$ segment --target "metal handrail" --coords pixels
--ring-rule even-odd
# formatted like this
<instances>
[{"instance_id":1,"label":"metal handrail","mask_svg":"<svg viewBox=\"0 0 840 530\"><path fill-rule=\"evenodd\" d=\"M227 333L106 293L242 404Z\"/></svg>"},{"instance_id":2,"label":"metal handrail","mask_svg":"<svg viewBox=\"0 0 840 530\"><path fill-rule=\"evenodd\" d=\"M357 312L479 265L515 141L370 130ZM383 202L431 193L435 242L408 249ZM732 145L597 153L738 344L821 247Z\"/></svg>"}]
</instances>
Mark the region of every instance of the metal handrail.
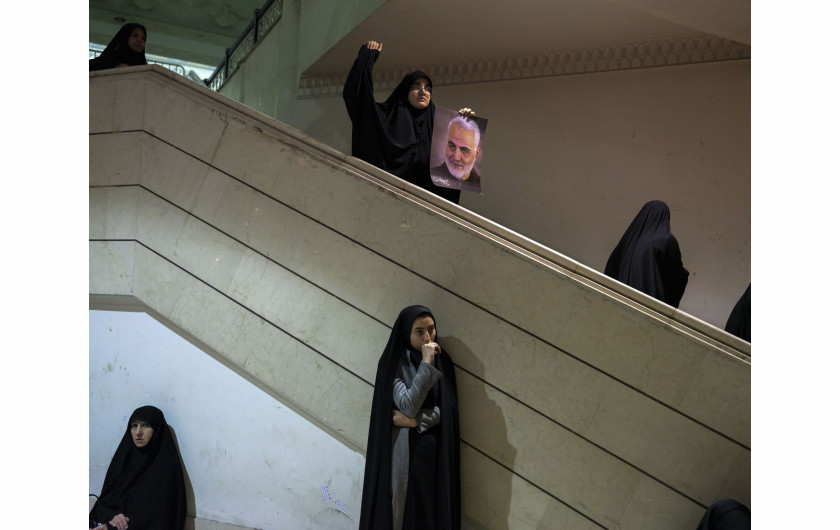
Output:
<instances>
[{"instance_id":1,"label":"metal handrail","mask_svg":"<svg viewBox=\"0 0 840 530\"><path fill-rule=\"evenodd\" d=\"M208 79L204 80L205 84L212 89L218 91L230 75L235 71L242 59L247 56L258 42L281 17L283 8L282 0L267 0L262 8L254 10L254 17L247 27L230 48L226 48L224 58ZM280 4L272 14L277 14L276 19L272 20L260 30L260 22L272 8L275 8L275 4ZM243 57L236 57L240 53ZM252 39L247 38L252 34ZM246 50L245 45L250 46ZM238 59L232 62L234 58Z\"/></svg>"}]
</instances>

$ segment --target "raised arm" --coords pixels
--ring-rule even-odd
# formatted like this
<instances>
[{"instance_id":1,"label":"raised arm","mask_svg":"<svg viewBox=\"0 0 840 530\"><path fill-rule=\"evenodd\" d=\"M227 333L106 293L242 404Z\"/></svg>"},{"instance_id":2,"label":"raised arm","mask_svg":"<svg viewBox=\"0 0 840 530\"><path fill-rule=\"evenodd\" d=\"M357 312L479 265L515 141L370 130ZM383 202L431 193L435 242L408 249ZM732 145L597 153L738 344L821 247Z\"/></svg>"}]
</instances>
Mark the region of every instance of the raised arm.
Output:
<instances>
[{"instance_id":1,"label":"raised arm","mask_svg":"<svg viewBox=\"0 0 840 530\"><path fill-rule=\"evenodd\" d=\"M375 41L367 41L362 46L346 80L343 92L343 98L352 123L356 123L360 115L375 104L373 89L372 69L382 49L382 44Z\"/></svg>"}]
</instances>

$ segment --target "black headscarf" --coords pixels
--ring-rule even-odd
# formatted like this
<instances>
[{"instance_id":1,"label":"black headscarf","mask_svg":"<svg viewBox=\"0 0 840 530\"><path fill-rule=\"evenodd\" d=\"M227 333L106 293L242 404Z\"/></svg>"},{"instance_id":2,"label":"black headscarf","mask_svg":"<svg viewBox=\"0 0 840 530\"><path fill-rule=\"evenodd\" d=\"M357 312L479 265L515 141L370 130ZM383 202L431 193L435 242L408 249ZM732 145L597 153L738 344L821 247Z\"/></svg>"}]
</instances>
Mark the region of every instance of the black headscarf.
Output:
<instances>
[{"instance_id":1,"label":"black headscarf","mask_svg":"<svg viewBox=\"0 0 840 530\"><path fill-rule=\"evenodd\" d=\"M751 342L751 306L750 295L751 283L742 296L735 305L726 323L725 330L730 333L748 342Z\"/></svg>"},{"instance_id":2,"label":"black headscarf","mask_svg":"<svg viewBox=\"0 0 840 530\"><path fill-rule=\"evenodd\" d=\"M682 265L680 249L676 238L671 234L670 223L670 210L663 201L654 200L647 203L636 216L609 257L604 274L677 308L687 285L689 273Z\"/></svg>"},{"instance_id":3,"label":"black headscarf","mask_svg":"<svg viewBox=\"0 0 840 530\"><path fill-rule=\"evenodd\" d=\"M343 97L352 125L352 155L457 204L461 190L442 188L433 184L430 173L431 140L434 127L435 106L432 100L425 109L416 109L407 101L411 85L421 78L428 79L431 87L433 82L427 74L418 70L407 74L383 104L374 101L372 69L380 53L363 45L345 83Z\"/></svg>"},{"instance_id":4,"label":"black headscarf","mask_svg":"<svg viewBox=\"0 0 840 530\"><path fill-rule=\"evenodd\" d=\"M741 503L733 499L723 499L715 502L709 506L696 530L751 530L751 514L749 509Z\"/></svg>"},{"instance_id":5,"label":"black headscarf","mask_svg":"<svg viewBox=\"0 0 840 530\"><path fill-rule=\"evenodd\" d=\"M411 362L419 365L421 354L410 345L411 327L418 316L428 314L437 323L429 308L417 305L404 308L395 322L388 342L379 361L374 390L368 438L359 530L392 529L391 506L392 411L395 407L393 399L393 387L396 374L398 357L408 351L411 355ZM437 496L435 500L435 528L441 530L460 529L460 438L457 394L453 361L442 347L441 352L436 356L434 366L443 374L427 397L427 404L431 398L440 409L440 421L436 428L436 483L428 487L435 489Z\"/></svg>"},{"instance_id":6,"label":"black headscarf","mask_svg":"<svg viewBox=\"0 0 840 530\"><path fill-rule=\"evenodd\" d=\"M146 29L143 25L136 23L125 23L111 41L99 56L93 59L89 60L89 71L108 69L113 68L121 64L125 64L131 66L148 64L145 57L145 48L143 52L136 52L128 46L128 40L135 28L141 28L146 35Z\"/></svg>"},{"instance_id":7,"label":"black headscarf","mask_svg":"<svg viewBox=\"0 0 840 530\"><path fill-rule=\"evenodd\" d=\"M116 515L121 513L128 517L130 528L164 530L183 530L186 517L186 497L183 473L176 446L162 411L152 406L144 406L135 410L130 417L126 430L108 468L100 496L90 512L89 523L107 523ZM145 421L154 429L150 443L141 449L137 447L132 438L131 423L137 420Z\"/></svg>"}]
</instances>

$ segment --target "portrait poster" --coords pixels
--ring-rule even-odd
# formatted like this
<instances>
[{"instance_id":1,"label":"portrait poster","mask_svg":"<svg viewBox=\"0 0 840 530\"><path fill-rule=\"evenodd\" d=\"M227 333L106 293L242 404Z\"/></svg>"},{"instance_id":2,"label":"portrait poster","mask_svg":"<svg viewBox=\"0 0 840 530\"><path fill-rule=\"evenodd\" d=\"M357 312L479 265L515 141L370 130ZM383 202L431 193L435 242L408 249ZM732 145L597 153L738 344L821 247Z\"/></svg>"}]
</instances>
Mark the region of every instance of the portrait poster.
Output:
<instances>
[{"instance_id":1,"label":"portrait poster","mask_svg":"<svg viewBox=\"0 0 840 530\"><path fill-rule=\"evenodd\" d=\"M461 117L456 110L437 106L435 112L435 122L431 144L430 171L432 182L437 186L482 194L481 181L484 139L488 120L480 117Z\"/></svg>"}]
</instances>

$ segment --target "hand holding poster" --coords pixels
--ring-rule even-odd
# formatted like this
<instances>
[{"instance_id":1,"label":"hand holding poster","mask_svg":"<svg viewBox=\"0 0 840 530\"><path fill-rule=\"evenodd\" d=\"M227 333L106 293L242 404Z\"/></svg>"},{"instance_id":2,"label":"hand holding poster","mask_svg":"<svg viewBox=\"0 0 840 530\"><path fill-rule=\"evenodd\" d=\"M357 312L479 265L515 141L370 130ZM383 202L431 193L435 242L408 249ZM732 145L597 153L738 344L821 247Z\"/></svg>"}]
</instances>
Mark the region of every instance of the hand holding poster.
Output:
<instances>
[{"instance_id":1,"label":"hand holding poster","mask_svg":"<svg viewBox=\"0 0 840 530\"><path fill-rule=\"evenodd\" d=\"M432 139L432 151L430 161L430 173L432 181L436 186L477 193L481 193L480 176L483 158L482 145L487 124L487 119L460 115L458 111L437 106L435 113L435 124Z\"/></svg>"}]
</instances>

